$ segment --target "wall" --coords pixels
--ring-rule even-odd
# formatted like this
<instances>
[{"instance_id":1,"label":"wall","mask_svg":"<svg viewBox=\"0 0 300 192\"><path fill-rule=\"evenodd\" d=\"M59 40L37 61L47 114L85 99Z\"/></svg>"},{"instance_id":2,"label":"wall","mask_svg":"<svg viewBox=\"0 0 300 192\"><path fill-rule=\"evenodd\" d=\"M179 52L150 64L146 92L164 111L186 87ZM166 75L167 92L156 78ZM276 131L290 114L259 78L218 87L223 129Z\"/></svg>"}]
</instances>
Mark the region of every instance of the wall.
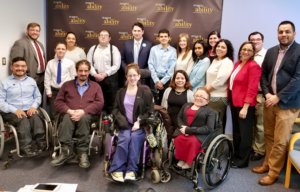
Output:
<instances>
[{"instance_id":1,"label":"wall","mask_svg":"<svg viewBox=\"0 0 300 192\"><path fill-rule=\"evenodd\" d=\"M231 40L235 48L235 55L241 43L247 39L249 33L257 30L261 32L265 35L265 47L269 48L274 45L278 44L277 37L277 27L280 21L285 20L290 20L294 22L296 26L296 31L300 31L300 16L299 12L300 2L299 0L253 0L249 1L233 0L224 0L221 33L223 37ZM20 0L0 0L0 22L2 25L0 32L0 58L4 57L8 58L10 49L15 40L20 38L24 34L27 23L34 21L41 24L42 30L40 39L45 45L45 0L28 0L24 1ZM0 80L6 77L8 73L8 65L3 66L0 60ZM296 36L296 40L300 43L300 34Z\"/></svg>"},{"instance_id":2,"label":"wall","mask_svg":"<svg viewBox=\"0 0 300 192\"><path fill-rule=\"evenodd\" d=\"M42 31L39 40L45 44L45 24L46 26L45 19L45 0L25 0L27 1L19 0L0 0L0 22L1 24L0 37L0 81L8 75L8 61L10 49L14 42L14 41L18 39L24 35L26 31L27 24L31 22L36 22L41 25ZM7 64L2 66L2 57L6 57Z\"/></svg>"}]
</instances>

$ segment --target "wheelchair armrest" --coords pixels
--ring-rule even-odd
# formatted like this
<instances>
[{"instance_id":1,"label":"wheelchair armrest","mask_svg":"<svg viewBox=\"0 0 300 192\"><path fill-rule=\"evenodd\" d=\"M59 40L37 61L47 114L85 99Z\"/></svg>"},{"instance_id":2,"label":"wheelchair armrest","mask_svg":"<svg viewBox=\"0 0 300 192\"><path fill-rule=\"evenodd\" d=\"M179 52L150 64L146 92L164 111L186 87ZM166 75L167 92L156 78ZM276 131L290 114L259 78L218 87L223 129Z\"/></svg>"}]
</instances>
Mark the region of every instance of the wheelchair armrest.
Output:
<instances>
[{"instance_id":1,"label":"wheelchair armrest","mask_svg":"<svg viewBox=\"0 0 300 192\"><path fill-rule=\"evenodd\" d=\"M221 134L222 134L222 130L223 129L220 128L216 129L211 133L206 136L202 143L201 148L205 149L208 148L209 145L214 138Z\"/></svg>"}]
</instances>

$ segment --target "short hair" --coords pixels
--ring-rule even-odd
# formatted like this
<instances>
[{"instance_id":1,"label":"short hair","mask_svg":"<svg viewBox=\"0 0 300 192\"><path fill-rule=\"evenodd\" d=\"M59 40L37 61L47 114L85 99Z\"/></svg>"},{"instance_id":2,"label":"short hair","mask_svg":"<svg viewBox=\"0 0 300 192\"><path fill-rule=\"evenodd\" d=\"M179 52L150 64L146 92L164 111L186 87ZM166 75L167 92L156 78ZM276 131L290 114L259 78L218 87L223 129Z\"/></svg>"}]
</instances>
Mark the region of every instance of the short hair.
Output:
<instances>
[{"instance_id":1,"label":"short hair","mask_svg":"<svg viewBox=\"0 0 300 192\"><path fill-rule=\"evenodd\" d=\"M188 55L190 50L191 50L190 45L190 39L189 34L185 33L180 33L178 37L177 50L176 48L177 52L177 57L178 57L182 50L179 45L179 42L181 38L185 37L187 41L187 45L185 53L182 58L184 60L187 56Z\"/></svg>"},{"instance_id":2,"label":"short hair","mask_svg":"<svg viewBox=\"0 0 300 192\"><path fill-rule=\"evenodd\" d=\"M205 92L205 94L206 92L208 96L208 100L210 100L211 96L209 91L204 87L198 87L194 93L195 95L197 91L201 90Z\"/></svg>"},{"instance_id":3,"label":"short hair","mask_svg":"<svg viewBox=\"0 0 300 192\"><path fill-rule=\"evenodd\" d=\"M141 74L140 69L138 65L139 64L132 63L130 64L128 64L125 70L125 76L127 76L128 72L130 69L134 69L139 75Z\"/></svg>"},{"instance_id":4,"label":"short hair","mask_svg":"<svg viewBox=\"0 0 300 192\"><path fill-rule=\"evenodd\" d=\"M104 29L100 31L99 34L99 36L101 32L106 32L110 35L108 36L111 37L111 34L109 30Z\"/></svg>"},{"instance_id":5,"label":"short hair","mask_svg":"<svg viewBox=\"0 0 300 192\"><path fill-rule=\"evenodd\" d=\"M206 57L207 57L208 49L207 43L205 41L201 40L197 40L193 45L192 52L193 61L196 62L197 60L198 59L202 59ZM203 48L203 55L202 55L198 58L198 57L195 52L195 48L196 44L201 44Z\"/></svg>"},{"instance_id":6,"label":"short hair","mask_svg":"<svg viewBox=\"0 0 300 192\"><path fill-rule=\"evenodd\" d=\"M38 23L32 22L33 23L29 23L27 26L27 30L29 30L31 28L35 27L39 27L41 29L40 25Z\"/></svg>"},{"instance_id":7,"label":"short hair","mask_svg":"<svg viewBox=\"0 0 300 192\"><path fill-rule=\"evenodd\" d=\"M189 78L187 74L184 70L176 70L170 82L169 88L170 87L173 89L177 88L176 87L175 80L178 73L182 74L185 78L186 80L186 82L184 86L185 89L190 89L192 88Z\"/></svg>"},{"instance_id":8,"label":"short hair","mask_svg":"<svg viewBox=\"0 0 300 192\"><path fill-rule=\"evenodd\" d=\"M251 60L254 60L254 55L256 54L254 54L256 51L254 43L253 43L250 41L245 41L247 42L243 42L239 49L238 56L239 61L240 59L240 53L244 45L249 44L250 44L253 50L253 54L251 58Z\"/></svg>"},{"instance_id":9,"label":"short hair","mask_svg":"<svg viewBox=\"0 0 300 192\"><path fill-rule=\"evenodd\" d=\"M256 31L251 33L250 33L248 37L248 41L250 41L250 37L254 35L260 35L263 42L264 40L264 35L260 32Z\"/></svg>"},{"instance_id":10,"label":"short hair","mask_svg":"<svg viewBox=\"0 0 300 192\"><path fill-rule=\"evenodd\" d=\"M279 31L279 27L282 25L290 24L292 27L294 33L296 31L294 23L288 20L286 20L279 23L281 24L278 25L278 29Z\"/></svg>"},{"instance_id":11,"label":"short hair","mask_svg":"<svg viewBox=\"0 0 300 192\"><path fill-rule=\"evenodd\" d=\"M208 50L209 49L213 48L209 45L209 40L210 36L215 35L220 39L221 39L221 34L217 31L213 31L209 33L207 37L208 46Z\"/></svg>"},{"instance_id":12,"label":"short hair","mask_svg":"<svg viewBox=\"0 0 300 192\"><path fill-rule=\"evenodd\" d=\"M89 61L85 59L78 61L75 66L77 72L79 68L81 65L87 65L89 70L91 69L91 65Z\"/></svg>"},{"instance_id":13,"label":"short hair","mask_svg":"<svg viewBox=\"0 0 300 192\"><path fill-rule=\"evenodd\" d=\"M234 49L231 42L229 40L225 39L220 39L216 44L213 51L215 52L213 53L216 53L216 49L219 43L224 42L226 44L227 48L227 52L225 56L224 57L224 58L227 57L233 61Z\"/></svg>"},{"instance_id":14,"label":"short hair","mask_svg":"<svg viewBox=\"0 0 300 192\"><path fill-rule=\"evenodd\" d=\"M73 34L75 37L76 39L76 34L74 32L70 31L66 33L65 37L66 39L69 34Z\"/></svg>"},{"instance_id":15,"label":"short hair","mask_svg":"<svg viewBox=\"0 0 300 192\"><path fill-rule=\"evenodd\" d=\"M26 61L24 57L16 57L12 59L12 61L11 65L12 65L17 62L20 61L24 61L26 64L27 65Z\"/></svg>"},{"instance_id":16,"label":"short hair","mask_svg":"<svg viewBox=\"0 0 300 192\"><path fill-rule=\"evenodd\" d=\"M144 27L142 23L138 22L136 22L132 25L132 29L136 26L140 28L144 31Z\"/></svg>"},{"instance_id":17,"label":"short hair","mask_svg":"<svg viewBox=\"0 0 300 192\"><path fill-rule=\"evenodd\" d=\"M57 42L55 46L55 50L57 46L61 44L65 45L65 48L66 46L67 48L66 43L62 42Z\"/></svg>"},{"instance_id":18,"label":"short hair","mask_svg":"<svg viewBox=\"0 0 300 192\"><path fill-rule=\"evenodd\" d=\"M170 35L170 33L168 29L161 29L160 31L159 29L158 36L162 33L164 33L168 34L169 37Z\"/></svg>"}]
</instances>

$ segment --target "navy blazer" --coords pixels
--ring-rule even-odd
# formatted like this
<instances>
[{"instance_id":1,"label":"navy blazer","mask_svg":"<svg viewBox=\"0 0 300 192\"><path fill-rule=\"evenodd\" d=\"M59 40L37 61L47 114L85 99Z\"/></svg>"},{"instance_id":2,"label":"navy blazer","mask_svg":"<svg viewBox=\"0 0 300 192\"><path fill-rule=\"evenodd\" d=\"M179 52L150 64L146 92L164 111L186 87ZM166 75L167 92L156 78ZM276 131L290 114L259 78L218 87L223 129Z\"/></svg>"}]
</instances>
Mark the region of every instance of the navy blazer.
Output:
<instances>
[{"instance_id":1,"label":"navy blazer","mask_svg":"<svg viewBox=\"0 0 300 192\"><path fill-rule=\"evenodd\" d=\"M122 52L122 56L121 61L122 59L121 65L124 72L127 66L127 65L134 62L134 52L133 54L134 46L134 40L132 39L133 40L128 40L124 42L124 44ZM152 43L148 41L143 38L142 44L141 44L139 53L138 62L139 67L142 69L148 68L148 60L150 52L151 46L152 48Z\"/></svg>"},{"instance_id":2,"label":"navy blazer","mask_svg":"<svg viewBox=\"0 0 300 192\"><path fill-rule=\"evenodd\" d=\"M277 73L276 86L277 84L277 95L280 99L279 104L280 107L285 109L296 108L300 108L300 45L294 41L285 54ZM268 93L274 94L271 85L272 78L279 51L279 47L278 45L269 49L266 54L265 58L262 64L262 75L260 83L262 90L265 96Z\"/></svg>"}]
</instances>

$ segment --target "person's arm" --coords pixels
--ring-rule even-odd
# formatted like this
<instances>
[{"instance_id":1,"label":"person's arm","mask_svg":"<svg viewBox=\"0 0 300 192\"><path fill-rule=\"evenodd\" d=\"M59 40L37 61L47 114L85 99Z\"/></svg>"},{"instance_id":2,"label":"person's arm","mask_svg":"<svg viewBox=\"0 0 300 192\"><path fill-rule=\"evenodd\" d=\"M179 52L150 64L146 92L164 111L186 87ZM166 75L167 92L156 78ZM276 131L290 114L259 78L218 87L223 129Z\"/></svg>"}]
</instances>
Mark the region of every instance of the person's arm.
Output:
<instances>
[{"instance_id":1,"label":"person's arm","mask_svg":"<svg viewBox=\"0 0 300 192\"><path fill-rule=\"evenodd\" d=\"M47 64L44 77L44 85L46 93L47 96L50 97L52 96L51 85L51 72L50 65L51 67L51 62L50 60Z\"/></svg>"},{"instance_id":2,"label":"person's arm","mask_svg":"<svg viewBox=\"0 0 300 192\"><path fill-rule=\"evenodd\" d=\"M94 83L92 87L90 83L91 88L90 86L89 88L93 93L93 102L91 102L88 106L83 109L85 112L86 113L90 114L95 115L101 112L104 105L104 99L101 87Z\"/></svg>"},{"instance_id":3,"label":"person's arm","mask_svg":"<svg viewBox=\"0 0 300 192\"><path fill-rule=\"evenodd\" d=\"M35 81L33 79L35 86L33 92L33 100L34 98L33 102L31 106L32 107L36 109L41 105L42 100L42 96Z\"/></svg>"},{"instance_id":4,"label":"person's arm","mask_svg":"<svg viewBox=\"0 0 300 192\"><path fill-rule=\"evenodd\" d=\"M5 113L15 113L17 110L17 108L12 105L10 105L10 104L6 102L7 95L7 91L6 84L5 85L3 81L0 81L0 111L4 112Z\"/></svg>"},{"instance_id":5,"label":"person's arm","mask_svg":"<svg viewBox=\"0 0 300 192\"><path fill-rule=\"evenodd\" d=\"M56 97L54 104L55 104L55 109L56 107L57 112L62 113L68 113L66 112L70 109L68 105L67 105L65 101L65 97L67 97L68 93L68 87L67 89L68 84L69 83L65 82L60 89Z\"/></svg>"},{"instance_id":6,"label":"person's arm","mask_svg":"<svg viewBox=\"0 0 300 192\"><path fill-rule=\"evenodd\" d=\"M81 60L84 59L88 58L87 57L87 56L83 49L79 47L78 46L79 50L78 48L79 52L79 56Z\"/></svg>"},{"instance_id":7,"label":"person's arm","mask_svg":"<svg viewBox=\"0 0 300 192\"><path fill-rule=\"evenodd\" d=\"M113 54L112 52L113 61L113 65L112 65L110 70L106 72L108 76L110 76L116 73L118 73L116 72L120 69L121 63L121 55L117 47L115 46L112 47Z\"/></svg>"},{"instance_id":8,"label":"person's arm","mask_svg":"<svg viewBox=\"0 0 300 192\"><path fill-rule=\"evenodd\" d=\"M230 59L226 58L228 59L223 59L222 63L219 69L217 74L217 78L212 82L210 86L214 89L217 89L225 84L230 76L233 69L233 63Z\"/></svg>"},{"instance_id":9,"label":"person's arm","mask_svg":"<svg viewBox=\"0 0 300 192\"><path fill-rule=\"evenodd\" d=\"M97 75L97 73L94 67L94 63L91 61L93 61L94 51L96 45L95 45L91 47L88 52L87 56L87 60L90 62L91 66L90 75L94 76L96 73Z\"/></svg>"},{"instance_id":10,"label":"person's arm","mask_svg":"<svg viewBox=\"0 0 300 192\"><path fill-rule=\"evenodd\" d=\"M198 68L197 71L196 75L191 79L191 83L193 88L194 88L203 80L203 76L205 79L205 75L208 68L210 64L210 61L208 57L207 57L202 60L198 62L200 62L197 67Z\"/></svg>"},{"instance_id":11,"label":"person's arm","mask_svg":"<svg viewBox=\"0 0 300 192\"><path fill-rule=\"evenodd\" d=\"M168 98L170 93L172 89L171 87L168 87L165 91L163 95L162 102L161 101L161 106L166 109L168 108Z\"/></svg>"},{"instance_id":12,"label":"person's arm","mask_svg":"<svg viewBox=\"0 0 300 192\"><path fill-rule=\"evenodd\" d=\"M151 77L154 83L157 83L159 80L158 76L157 76L155 68L156 66L156 54L155 49L156 47L155 46L151 48L149 57L148 62L148 67L151 73Z\"/></svg>"},{"instance_id":13,"label":"person's arm","mask_svg":"<svg viewBox=\"0 0 300 192\"><path fill-rule=\"evenodd\" d=\"M123 90L124 89L120 89L117 93L116 95L116 99L114 103L112 113L114 117L116 124L117 125L119 129L125 129L129 128L129 125L126 116L122 114L121 109L123 104L123 100L121 98L121 93Z\"/></svg>"}]
</instances>

